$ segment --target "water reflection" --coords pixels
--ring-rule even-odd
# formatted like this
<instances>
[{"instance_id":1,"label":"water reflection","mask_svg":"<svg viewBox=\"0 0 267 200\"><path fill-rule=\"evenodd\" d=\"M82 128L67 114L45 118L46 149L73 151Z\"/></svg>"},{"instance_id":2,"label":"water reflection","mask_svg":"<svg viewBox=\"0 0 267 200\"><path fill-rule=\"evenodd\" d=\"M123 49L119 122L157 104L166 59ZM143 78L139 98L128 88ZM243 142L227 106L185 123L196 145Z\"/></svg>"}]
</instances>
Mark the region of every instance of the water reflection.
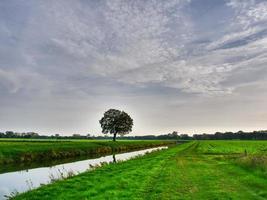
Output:
<instances>
[{"instance_id":1,"label":"water reflection","mask_svg":"<svg viewBox=\"0 0 267 200\"><path fill-rule=\"evenodd\" d=\"M5 199L4 195L10 195L11 193L22 192L35 188L40 187L40 185L47 184L55 180L71 175L76 175L80 173L93 168L94 166L101 165L101 163L108 163L112 162L115 163L119 161L124 161L132 158L138 156L157 150L165 149L169 147L158 147L156 148L152 148L144 150L137 151L125 153L109 155L94 159L90 159L57 165L50 167L44 167L32 169L28 169L19 171L0 174L0 199Z\"/></svg>"},{"instance_id":2,"label":"water reflection","mask_svg":"<svg viewBox=\"0 0 267 200\"><path fill-rule=\"evenodd\" d=\"M113 156L113 163L116 163L116 157L114 153Z\"/></svg>"}]
</instances>

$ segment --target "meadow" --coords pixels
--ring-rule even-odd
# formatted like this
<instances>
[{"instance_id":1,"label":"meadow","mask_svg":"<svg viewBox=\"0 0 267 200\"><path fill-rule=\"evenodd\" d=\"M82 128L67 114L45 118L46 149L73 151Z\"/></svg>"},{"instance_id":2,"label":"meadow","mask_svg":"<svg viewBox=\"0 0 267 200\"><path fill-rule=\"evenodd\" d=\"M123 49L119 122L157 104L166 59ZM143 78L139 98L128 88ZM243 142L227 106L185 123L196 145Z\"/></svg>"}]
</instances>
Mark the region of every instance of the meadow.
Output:
<instances>
[{"instance_id":1,"label":"meadow","mask_svg":"<svg viewBox=\"0 0 267 200\"><path fill-rule=\"evenodd\" d=\"M158 141L154 140L146 141L131 141L133 140L124 141L126 140L115 142L104 140L62 140L30 139L0 139L0 164L28 163L55 160L60 160L66 158L71 158L81 156L91 156L101 154L109 154L119 152L131 151L135 150L165 145L174 144L176 143L173 141Z\"/></svg>"},{"instance_id":2,"label":"meadow","mask_svg":"<svg viewBox=\"0 0 267 200\"><path fill-rule=\"evenodd\" d=\"M267 199L267 154L266 149L267 145L267 141L193 141L156 152L124 162L109 164L67 179L56 181L55 183L18 195L14 199L21 200L32 199L30 200L45 199L106 199L119 200L123 199L140 200L160 200L179 199L183 200L196 199L200 200L215 199L232 199L241 200Z\"/></svg>"}]
</instances>

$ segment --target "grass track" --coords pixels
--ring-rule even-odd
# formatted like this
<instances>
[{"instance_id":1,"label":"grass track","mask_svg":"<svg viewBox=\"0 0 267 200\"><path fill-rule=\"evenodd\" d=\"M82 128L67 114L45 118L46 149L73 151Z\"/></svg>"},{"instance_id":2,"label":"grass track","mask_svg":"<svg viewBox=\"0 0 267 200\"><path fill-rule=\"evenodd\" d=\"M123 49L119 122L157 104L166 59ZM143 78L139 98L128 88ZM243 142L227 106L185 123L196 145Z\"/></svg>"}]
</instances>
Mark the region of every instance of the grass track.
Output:
<instances>
[{"instance_id":1,"label":"grass track","mask_svg":"<svg viewBox=\"0 0 267 200\"><path fill-rule=\"evenodd\" d=\"M204 142L194 142L188 143L165 150L147 155L143 157L134 159L126 162L105 166L94 171L87 172L72 178L54 183L33 191L20 195L16 199L29 199L33 200L38 199L91 199L106 199L119 200L123 199L150 200L180 200L195 199L199 200L230 199L242 200L267 199L267 181L263 171L259 171L255 174L255 169L244 167L243 163L233 162L231 158L220 154L221 145L224 141L215 142L207 141ZM239 148L241 157L244 150L243 146L251 145L250 142L245 141L240 145L236 145L235 148ZM211 145L216 149L216 143L218 147L216 154L206 154ZM261 148L256 145L251 156L262 153Z\"/></svg>"}]
</instances>

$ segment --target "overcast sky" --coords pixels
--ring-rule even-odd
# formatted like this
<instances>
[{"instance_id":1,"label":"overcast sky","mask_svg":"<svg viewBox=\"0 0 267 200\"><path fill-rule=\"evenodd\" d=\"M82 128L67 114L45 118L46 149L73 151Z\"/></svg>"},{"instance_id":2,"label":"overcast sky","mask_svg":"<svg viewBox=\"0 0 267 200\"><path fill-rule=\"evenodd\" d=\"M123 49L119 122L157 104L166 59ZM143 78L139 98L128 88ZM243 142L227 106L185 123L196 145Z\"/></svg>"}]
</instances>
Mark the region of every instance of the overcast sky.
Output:
<instances>
[{"instance_id":1,"label":"overcast sky","mask_svg":"<svg viewBox=\"0 0 267 200\"><path fill-rule=\"evenodd\" d=\"M107 109L114 108L128 112L134 119L134 135L167 133L176 130L182 133L197 133L221 131L254 130L267 129L267 1L261 0L90 0L0 0L0 131L33 131L46 134L101 133L99 120Z\"/></svg>"}]
</instances>

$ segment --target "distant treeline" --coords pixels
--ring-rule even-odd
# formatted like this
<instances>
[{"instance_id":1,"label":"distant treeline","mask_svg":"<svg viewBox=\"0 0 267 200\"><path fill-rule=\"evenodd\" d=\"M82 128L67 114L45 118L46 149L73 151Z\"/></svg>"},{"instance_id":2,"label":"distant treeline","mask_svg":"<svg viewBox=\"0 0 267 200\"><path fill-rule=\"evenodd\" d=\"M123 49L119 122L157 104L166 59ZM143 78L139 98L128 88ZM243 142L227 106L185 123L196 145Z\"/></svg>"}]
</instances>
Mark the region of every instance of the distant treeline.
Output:
<instances>
[{"instance_id":1,"label":"distant treeline","mask_svg":"<svg viewBox=\"0 0 267 200\"><path fill-rule=\"evenodd\" d=\"M120 137L117 139L126 140L232 140L236 139L243 140L267 140L267 130L263 130L261 131L245 132L241 131L235 132L227 132L223 133L221 132L217 132L214 134L205 134L207 133L199 134L195 134L192 136L187 135L189 134L178 134L177 130L172 132L173 133L164 134L156 136L156 135L134 136L126 136ZM86 135L74 134L71 136L62 136L58 134L52 135L53 136L44 135L40 135L37 133L33 132L21 133L10 131L6 131L5 133L1 132L0 133L0 138L15 138L50 139L112 139L112 137L107 135L99 136L95 136L88 134Z\"/></svg>"},{"instance_id":2,"label":"distant treeline","mask_svg":"<svg viewBox=\"0 0 267 200\"><path fill-rule=\"evenodd\" d=\"M183 140L232 140L236 139L243 140L267 140L267 130L262 130L264 131L242 132L244 131L232 132L224 132L226 133L217 132L214 134L205 134L207 133L199 134L195 134L192 136L187 135L189 134L178 134L178 132L174 131L173 133L165 134L157 136L153 135L141 136L128 136L120 138L122 139L151 139L149 140L158 139L162 140L166 139L166 140L170 139Z\"/></svg>"},{"instance_id":3,"label":"distant treeline","mask_svg":"<svg viewBox=\"0 0 267 200\"><path fill-rule=\"evenodd\" d=\"M267 140L267 130L263 130L261 131L245 132L241 131L235 132L224 132L226 133L217 132L214 134L197 134L193 135L193 139L200 140L231 140L235 139L246 140Z\"/></svg>"},{"instance_id":4,"label":"distant treeline","mask_svg":"<svg viewBox=\"0 0 267 200\"><path fill-rule=\"evenodd\" d=\"M58 134L52 135L51 136L47 135L39 135L38 133L34 132L24 132L22 133L10 131L6 131L4 134L4 132L0 132L0 138L24 138L41 139L92 139L92 137L88 134L86 135L74 134L71 136L62 136Z\"/></svg>"},{"instance_id":5,"label":"distant treeline","mask_svg":"<svg viewBox=\"0 0 267 200\"><path fill-rule=\"evenodd\" d=\"M57 134L49 136L47 135L39 135L38 133L32 132L21 133L17 132L9 131L4 132L6 133L0 132L0 138L18 138L47 139L111 139L112 137L113 136L106 135L100 136L96 136L88 134L84 135L78 134L74 134L71 136L64 136ZM186 134L180 134L179 136L178 132L174 131L173 133L165 134L157 136L153 135L137 136L128 136L118 137L118 139L129 140L135 140L139 139L146 140L163 140L176 139L189 140L193 138Z\"/></svg>"}]
</instances>

